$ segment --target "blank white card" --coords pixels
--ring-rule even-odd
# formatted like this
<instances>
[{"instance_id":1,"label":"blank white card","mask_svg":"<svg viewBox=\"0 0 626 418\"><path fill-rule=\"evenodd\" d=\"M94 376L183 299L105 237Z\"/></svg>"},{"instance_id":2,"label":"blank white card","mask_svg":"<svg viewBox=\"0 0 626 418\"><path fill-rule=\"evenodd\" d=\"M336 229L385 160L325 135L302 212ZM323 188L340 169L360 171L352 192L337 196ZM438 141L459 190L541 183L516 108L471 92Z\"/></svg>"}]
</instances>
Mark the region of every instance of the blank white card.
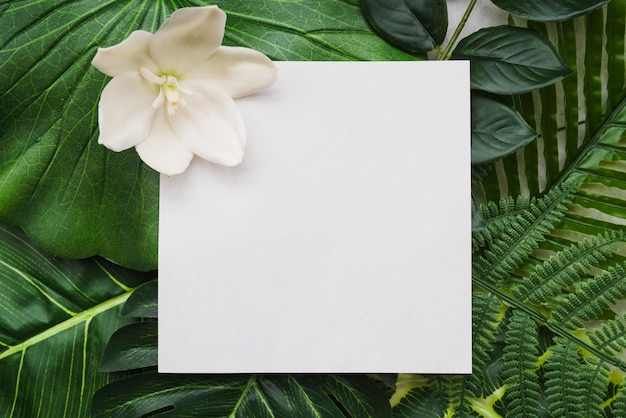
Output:
<instances>
[{"instance_id":1,"label":"blank white card","mask_svg":"<svg viewBox=\"0 0 626 418\"><path fill-rule=\"evenodd\" d=\"M238 167L222 167L196 158L184 175L161 177L159 236L159 372L222 373L256 372L471 373L470 83L468 62L278 62L278 83L262 93L237 100L249 134L244 162Z\"/></svg>"}]
</instances>

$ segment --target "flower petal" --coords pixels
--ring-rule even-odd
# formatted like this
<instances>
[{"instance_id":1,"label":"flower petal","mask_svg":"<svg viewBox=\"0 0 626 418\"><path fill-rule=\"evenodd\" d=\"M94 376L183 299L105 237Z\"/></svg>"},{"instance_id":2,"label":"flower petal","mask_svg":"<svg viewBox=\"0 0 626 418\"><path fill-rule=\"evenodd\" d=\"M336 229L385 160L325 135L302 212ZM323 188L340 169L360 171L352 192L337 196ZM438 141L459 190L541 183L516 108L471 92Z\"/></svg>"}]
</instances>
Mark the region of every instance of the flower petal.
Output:
<instances>
[{"instance_id":1,"label":"flower petal","mask_svg":"<svg viewBox=\"0 0 626 418\"><path fill-rule=\"evenodd\" d=\"M152 129L146 139L136 146L136 150L142 160L149 166L155 170L167 175L172 175L181 173L185 171L193 157L193 153L186 148L178 139L172 130L167 118L164 107L161 107L155 116Z\"/></svg>"},{"instance_id":2,"label":"flower petal","mask_svg":"<svg viewBox=\"0 0 626 418\"><path fill-rule=\"evenodd\" d=\"M245 96L269 87L277 80L277 68L269 58L260 52L252 49L241 47L230 47L222 46L204 62L184 75L184 79L203 79L215 84L234 98Z\"/></svg>"},{"instance_id":3,"label":"flower petal","mask_svg":"<svg viewBox=\"0 0 626 418\"><path fill-rule=\"evenodd\" d=\"M176 135L187 148L199 157L209 161L228 166L233 166L239 164L243 157L246 138L243 120L235 103L229 95L216 87L190 80L181 86L191 90L195 94L184 98L187 103L185 107L180 107L170 119L170 123Z\"/></svg>"},{"instance_id":4,"label":"flower petal","mask_svg":"<svg viewBox=\"0 0 626 418\"><path fill-rule=\"evenodd\" d=\"M137 71L141 67L145 67L154 72L158 71L157 67L150 56L149 45L153 35L145 31L134 31L127 39L116 45L106 48L99 48L91 63L99 70L105 74L113 77L123 72L130 71Z\"/></svg>"},{"instance_id":5,"label":"flower petal","mask_svg":"<svg viewBox=\"0 0 626 418\"><path fill-rule=\"evenodd\" d=\"M136 145L144 139L150 131L155 112L151 106L159 91L158 86L148 81L137 72L125 72L116 76L107 84L102 93L98 108L98 120L100 132L98 142L115 151L121 151Z\"/></svg>"},{"instance_id":6,"label":"flower petal","mask_svg":"<svg viewBox=\"0 0 626 418\"><path fill-rule=\"evenodd\" d=\"M183 8L176 11L166 20L154 35L150 43L151 55L162 72L179 77L187 71L201 63L214 53L221 44L223 38L226 19L225 13L216 6L208 6L204 7L197 7Z\"/></svg>"}]
</instances>

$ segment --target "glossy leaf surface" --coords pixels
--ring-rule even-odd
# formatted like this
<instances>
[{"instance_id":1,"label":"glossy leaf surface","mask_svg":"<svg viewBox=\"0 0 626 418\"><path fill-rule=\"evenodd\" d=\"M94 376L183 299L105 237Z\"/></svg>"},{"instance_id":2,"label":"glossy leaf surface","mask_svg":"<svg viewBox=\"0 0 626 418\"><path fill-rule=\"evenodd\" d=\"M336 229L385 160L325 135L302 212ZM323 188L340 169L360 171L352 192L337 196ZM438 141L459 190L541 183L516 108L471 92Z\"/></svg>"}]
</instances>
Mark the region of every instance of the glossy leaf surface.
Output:
<instances>
[{"instance_id":1,"label":"glossy leaf surface","mask_svg":"<svg viewBox=\"0 0 626 418\"><path fill-rule=\"evenodd\" d=\"M528 29L505 26L482 29L461 40L451 55L453 59L466 59L470 60L471 83L474 88L497 94L518 94L541 88L554 83L568 75L572 72L565 64L549 41L535 31Z\"/></svg>"},{"instance_id":2,"label":"glossy leaf surface","mask_svg":"<svg viewBox=\"0 0 626 418\"><path fill-rule=\"evenodd\" d=\"M513 14L530 20L548 22L562 21L573 18L595 9L610 1L608 0L561 0L557 1L535 0L525 0L521 1L515 0L491 0L495 5Z\"/></svg>"},{"instance_id":3,"label":"glossy leaf surface","mask_svg":"<svg viewBox=\"0 0 626 418\"><path fill-rule=\"evenodd\" d=\"M116 154L97 144L97 103L108 78L89 65L98 47L116 45L137 28L154 32L176 7L209 4L203 1L109 1L86 0L72 1L50 0L42 1L19 0L0 3L0 100L3 104L0 110L0 220L19 225L43 248L61 257L80 258L98 254L135 269L148 270L157 268L158 200L159 175L142 164L133 149ZM369 27L358 6L343 1L319 0L303 4L298 1L263 0L254 2L222 1L219 5L229 14L224 44L245 46L257 49L278 60L374 60L415 59L395 49L378 37Z\"/></svg>"},{"instance_id":4,"label":"glossy leaf surface","mask_svg":"<svg viewBox=\"0 0 626 418\"><path fill-rule=\"evenodd\" d=\"M121 380L102 389L94 397L92 413L94 418L109 418L151 415L158 411L161 417L199 416L216 417L220 416L241 417L314 417L345 418L342 409L353 417L391 417L391 409L385 396L376 385L363 376L309 375L225 375L172 375L149 372Z\"/></svg>"},{"instance_id":5,"label":"glossy leaf surface","mask_svg":"<svg viewBox=\"0 0 626 418\"><path fill-rule=\"evenodd\" d=\"M472 94L472 134L471 157L472 164L480 164L496 160L512 153L526 145L536 137L535 131L530 127L516 110L494 99L478 94Z\"/></svg>"},{"instance_id":6,"label":"glossy leaf surface","mask_svg":"<svg viewBox=\"0 0 626 418\"><path fill-rule=\"evenodd\" d=\"M445 0L363 0L362 3L364 12L372 25L381 35L391 43L407 51L414 53L426 52L432 50L443 42L447 28L447 8Z\"/></svg>"},{"instance_id":7,"label":"glossy leaf surface","mask_svg":"<svg viewBox=\"0 0 626 418\"><path fill-rule=\"evenodd\" d=\"M44 417L63 416L82 417L88 414L91 397L94 391L109 380L109 375L100 372L97 367L105 343L116 328L128 321L120 318L120 310L133 288L149 277L127 270L101 259L74 261L59 260L37 249L15 228L0 226L0 410L4 417Z\"/></svg>"},{"instance_id":8,"label":"glossy leaf surface","mask_svg":"<svg viewBox=\"0 0 626 418\"><path fill-rule=\"evenodd\" d=\"M111 337L108 343L100 364L100 370L104 372L124 371L137 368L153 366L157 363L157 344L158 336L157 323L153 321L128 324L116 331Z\"/></svg>"},{"instance_id":9,"label":"glossy leaf surface","mask_svg":"<svg viewBox=\"0 0 626 418\"><path fill-rule=\"evenodd\" d=\"M391 417L391 409L386 394L371 380L365 376L331 375L193 375L161 374L147 372L114 382L104 387L95 395L92 412L94 417L116 417L141 416L162 411L163 416L179 416L288 417L292 416L315 417L344 417L342 410L355 417L368 416ZM105 370L129 370L157 366L157 356L156 321L134 323L121 328L111 337L103 357L102 365ZM149 282L136 290L137 295L131 296L124 307L124 312L136 312L138 306L153 306L157 299L157 282ZM395 376L384 376L388 380L395 381Z\"/></svg>"}]
</instances>

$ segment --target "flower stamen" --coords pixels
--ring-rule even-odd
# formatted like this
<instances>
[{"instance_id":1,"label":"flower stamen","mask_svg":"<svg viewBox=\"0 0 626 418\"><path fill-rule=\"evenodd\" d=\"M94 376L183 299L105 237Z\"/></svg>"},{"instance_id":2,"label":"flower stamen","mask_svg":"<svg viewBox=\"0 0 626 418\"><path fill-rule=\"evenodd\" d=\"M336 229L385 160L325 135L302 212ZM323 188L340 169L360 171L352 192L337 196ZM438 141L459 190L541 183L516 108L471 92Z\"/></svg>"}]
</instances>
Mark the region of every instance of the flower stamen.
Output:
<instances>
[{"instance_id":1,"label":"flower stamen","mask_svg":"<svg viewBox=\"0 0 626 418\"><path fill-rule=\"evenodd\" d=\"M175 76L166 74L159 76L142 66L139 71L142 76L147 80L159 85L159 94L152 104L152 109L157 110L167 99L167 111L168 115L173 116L177 108L181 105L185 107L187 102L181 97L181 93L189 96L194 95L192 91L181 86Z\"/></svg>"}]
</instances>

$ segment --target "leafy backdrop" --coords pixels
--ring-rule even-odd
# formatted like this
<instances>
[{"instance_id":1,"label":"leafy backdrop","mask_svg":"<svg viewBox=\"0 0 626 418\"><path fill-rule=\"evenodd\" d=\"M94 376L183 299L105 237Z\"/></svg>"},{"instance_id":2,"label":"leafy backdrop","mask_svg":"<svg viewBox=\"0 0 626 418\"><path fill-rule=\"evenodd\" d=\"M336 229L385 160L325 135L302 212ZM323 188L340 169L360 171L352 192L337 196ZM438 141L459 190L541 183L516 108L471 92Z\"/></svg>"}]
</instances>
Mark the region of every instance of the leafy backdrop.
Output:
<instances>
[{"instance_id":1,"label":"leafy backdrop","mask_svg":"<svg viewBox=\"0 0 626 418\"><path fill-rule=\"evenodd\" d=\"M156 374L156 272L158 209L158 175L142 165L133 150L115 154L97 145L96 105L107 78L89 65L97 47L116 44L137 28L153 31L175 8L205 4L199 1L0 0L0 221L20 227L0 227L0 412L8 417L89 416L276 416L366 417L481 416L626 416L625 362L626 324L622 301L626 296L623 227L626 223L626 141L625 62L626 6L623 1L565 0L492 1L510 14L507 26L485 29L458 40L461 26L448 26L446 1L308 0L217 1L228 14L225 43L255 48L278 60L402 60L426 58L472 60L472 179L474 187L473 297L474 373L468 376L370 375L293 375L181 376ZM478 14L475 0L469 0L466 17Z\"/></svg>"}]
</instances>

